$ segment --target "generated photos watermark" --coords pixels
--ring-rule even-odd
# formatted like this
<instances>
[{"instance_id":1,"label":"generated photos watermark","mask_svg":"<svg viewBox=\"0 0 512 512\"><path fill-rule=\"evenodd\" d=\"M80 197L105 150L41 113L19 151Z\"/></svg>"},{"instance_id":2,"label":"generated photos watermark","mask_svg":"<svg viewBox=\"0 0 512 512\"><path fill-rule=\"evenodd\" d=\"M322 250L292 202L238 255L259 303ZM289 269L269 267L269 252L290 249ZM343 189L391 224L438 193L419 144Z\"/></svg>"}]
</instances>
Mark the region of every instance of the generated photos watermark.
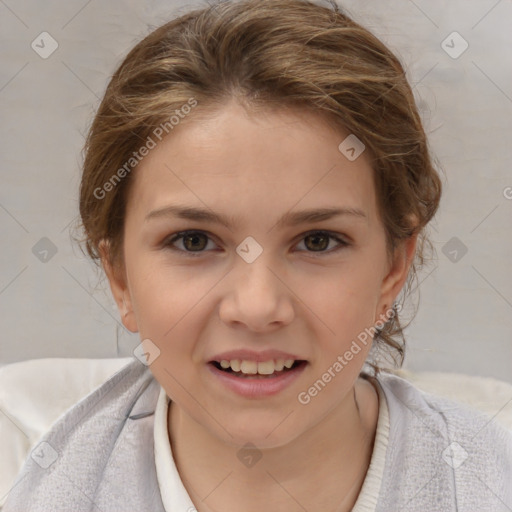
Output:
<instances>
[{"instance_id":1,"label":"generated photos watermark","mask_svg":"<svg viewBox=\"0 0 512 512\"><path fill-rule=\"evenodd\" d=\"M303 405L309 404L313 398L317 396L326 386L330 382L337 376L362 349L361 345L366 346L370 340L371 343L374 336L378 330L382 329L387 322L397 313L401 311L402 306L398 304L388 309L373 326L364 329L352 342L350 346L342 355L338 355L337 359L333 363L307 390L300 392L297 396L298 402Z\"/></svg>"},{"instance_id":2,"label":"generated photos watermark","mask_svg":"<svg viewBox=\"0 0 512 512\"><path fill-rule=\"evenodd\" d=\"M133 152L131 157L100 187L98 187L94 190L93 194L96 199L101 200L105 198L108 192L112 191L118 183L130 173L142 160L153 149L157 146L157 141L161 141L168 134L180 123L180 121L186 117L198 103L195 98L190 98L186 104L175 110L175 114L171 115L168 120L153 129L152 135L148 136L145 142L138 150Z\"/></svg>"}]
</instances>

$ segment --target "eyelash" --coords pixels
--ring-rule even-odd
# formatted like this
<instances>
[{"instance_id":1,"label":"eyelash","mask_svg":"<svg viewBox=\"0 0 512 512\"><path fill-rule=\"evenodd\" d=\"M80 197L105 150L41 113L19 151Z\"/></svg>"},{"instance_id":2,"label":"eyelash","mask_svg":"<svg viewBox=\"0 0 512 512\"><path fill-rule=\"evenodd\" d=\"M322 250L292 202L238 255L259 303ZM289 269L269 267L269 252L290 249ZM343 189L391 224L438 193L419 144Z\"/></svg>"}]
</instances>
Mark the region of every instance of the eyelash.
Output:
<instances>
[{"instance_id":1,"label":"eyelash","mask_svg":"<svg viewBox=\"0 0 512 512\"><path fill-rule=\"evenodd\" d=\"M207 236L210 241L212 239L207 232L199 230L186 230L174 234L163 242L162 246L171 250L174 251L183 253L187 257L199 257L204 254L207 250L197 251L190 251L179 249L172 246L173 243L184 238L184 236L192 234L203 234ZM325 230L315 230L302 234L299 242L312 235L327 235L331 239L339 243L340 245L334 249L322 251L307 251L314 257L320 257L326 254L331 254L339 251L344 248L348 247L350 244L333 233Z\"/></svg>"}]
</instances>

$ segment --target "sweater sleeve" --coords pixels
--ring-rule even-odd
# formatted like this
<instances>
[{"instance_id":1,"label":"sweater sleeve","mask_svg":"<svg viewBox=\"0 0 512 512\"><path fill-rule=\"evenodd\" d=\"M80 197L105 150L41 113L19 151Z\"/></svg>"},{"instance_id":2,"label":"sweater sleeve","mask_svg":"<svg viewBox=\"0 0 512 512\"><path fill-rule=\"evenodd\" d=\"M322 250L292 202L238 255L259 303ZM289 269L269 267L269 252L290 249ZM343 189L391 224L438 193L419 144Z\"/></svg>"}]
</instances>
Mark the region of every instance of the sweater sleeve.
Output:
<instances>
[{"instance_id":1,"label":"sweater sleeve","mask_svg":"<svg viewBox=\"0 0 512 512\"><path fill-rule=\"evenodd\" d=\"M490 417L452 400L423 392L407 381L394 375L383 375L379 378L387 397L390 417L390 434L383 479L377 512L396 512L401 510L409 512L437 511L448 512L492 512L512 510L512 434Z\"/></svg>"}]
</instances>

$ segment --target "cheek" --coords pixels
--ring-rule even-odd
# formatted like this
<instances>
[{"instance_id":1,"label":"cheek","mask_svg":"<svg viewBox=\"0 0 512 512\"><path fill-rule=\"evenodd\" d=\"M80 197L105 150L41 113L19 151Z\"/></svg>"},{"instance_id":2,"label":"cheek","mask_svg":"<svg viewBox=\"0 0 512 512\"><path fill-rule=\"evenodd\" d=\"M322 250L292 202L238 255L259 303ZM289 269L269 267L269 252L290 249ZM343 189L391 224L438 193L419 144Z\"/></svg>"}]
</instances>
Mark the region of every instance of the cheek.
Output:
<instances>
[{"instance_id":1,"label":"cheek","mask_svg":"<svg viewBox=\"0 0 512 512\"><path fill-rule=\"evenodd\" d=\"M373 330L377 300L375 276L370 273L354 272L339 274L338 279L325 280L322 286L315 286L308 298L307 304L316 315L313 315L305 309L304 310L316 327L318 371L323 372L331 368L331 373L336 375L324 396L325 400L336 399L336 393L340 393L347 385L351 385L358 375L367 358L372 345ZM320 374L314 378L322 378ZM329 373L325 378L330 379Z\"/></svg>"},{"instance_id":2,"label":"cheek","mask_svg":"<svg viewBox=\"0 0 512 512\"><path fill-rule=\"evenodd\" d=\"M164 262L159 261L145 264L141 264L138 269L146 269L144 272L133 268L131 292L136 313L138 318L141 335L148 337L152 334L158 337L168 337L182 322L187 323L190 314L194 309L207 295L218 279L210 274L202 273L185 266L176 266L172 267Z\"/></svg>"},{"instance_id":3,"label":"cheek","mask_svg":"<svg viewBox=\"0 0 512 512\"><path fill-rule=\"evenodd\" d=\"M358 268L354 266L354 268L347 268L339 272L333 272L314 282L304 283L302 289L302 294L306 298L305 303L328 325L334 330L342 329L344 331L359 327L365 328L373 322L375 310L379 295L380 285L376 272L368 268Z\"/></svg>"}]
</instances>

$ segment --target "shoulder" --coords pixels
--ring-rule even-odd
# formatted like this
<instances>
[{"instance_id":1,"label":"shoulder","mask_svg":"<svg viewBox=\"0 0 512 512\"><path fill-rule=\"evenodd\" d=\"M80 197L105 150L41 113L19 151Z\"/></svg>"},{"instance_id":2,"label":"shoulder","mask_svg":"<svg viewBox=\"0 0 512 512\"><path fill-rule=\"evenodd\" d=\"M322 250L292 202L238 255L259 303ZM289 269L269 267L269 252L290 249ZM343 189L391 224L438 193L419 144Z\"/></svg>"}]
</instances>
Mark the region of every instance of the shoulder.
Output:
<instances>
[{"instance_id":1,"label":"shoulder","mask_svg":"<svg viewBox=\"0 0 512 512\"><path fill-rule=\"evenodd\" d=\"M406 417L412 415L418 420L423 419L434 428L446 429L448 434L475 435L477 431L481 431L482 435L488 435L501 437L508 442L512 439L512 432L496 422L493 417L463 403L447 397L423 391L407 380L391 373L383 373L376 378L383 389L390 407L396 413Z\"/></svg>"},{"instance_id":2,"label":"shoulder","mask_svg":"<svg viewBox=\"0 0 512 512\"><path fill-rule=\"evenodd\" d=\"M410 510L419 510L423 507L443 503L442 510L457 510L457 506L462 509L499 510L500 503L512 504L512 495L509 483L512 479L512 433L496 422L492 417L451 399L422 391L406 380L393 374L383 373L376 378L385 395L389 410L389 439L386 457L387 474L384 478L383 491L389 501L402 500L407 496L412 500L405 509Z\"/></svg>"},{"instance_id":3,"label":"shoulder","mask_svg":"<svg viewBox=\"0 0 512 512\"><path fill-rule=\"evenodd\" d=\"M159 496L152 460L147 453L152 453L153 435L153 418L160 387L146 366L135 359L120 370L96 390L81 400L59 419L28 456L16 483L7 500L4 511L29 510L90 510L93 505L109 510L112 503L140 504L140 510L146 510L147 504L155 503L155 510L159 510L155 497ZM141 474L146 477L145 483L141 481Z\"/></svg>"}]
</instances>

